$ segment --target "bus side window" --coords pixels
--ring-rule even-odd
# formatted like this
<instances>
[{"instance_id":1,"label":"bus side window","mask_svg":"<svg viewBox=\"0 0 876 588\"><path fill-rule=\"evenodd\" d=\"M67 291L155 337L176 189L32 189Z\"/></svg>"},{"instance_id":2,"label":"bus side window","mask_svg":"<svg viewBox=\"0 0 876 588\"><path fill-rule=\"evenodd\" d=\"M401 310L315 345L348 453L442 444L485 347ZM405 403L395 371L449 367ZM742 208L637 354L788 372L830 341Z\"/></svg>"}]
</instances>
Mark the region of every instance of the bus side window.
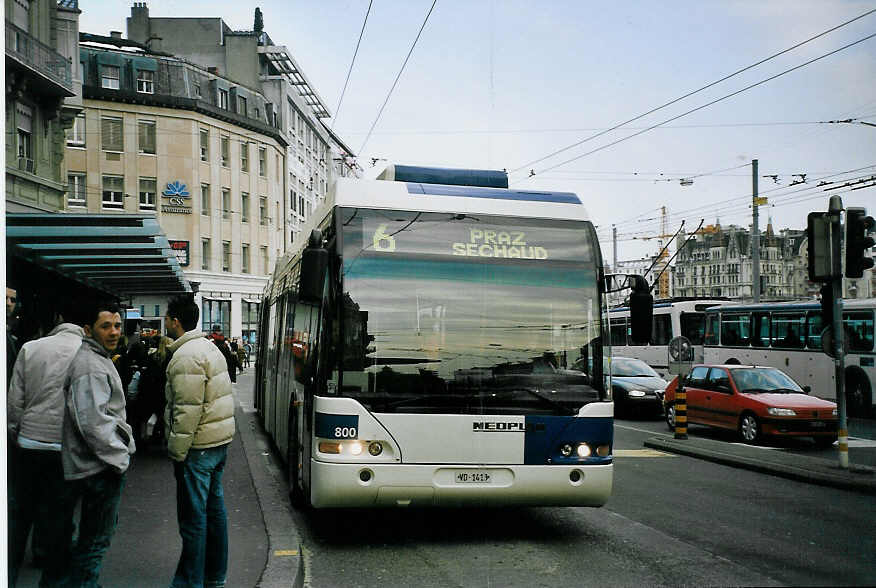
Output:
<instances>
[{"instance_id":1,"label":"bus side window","mask_svg":"<svg viewBox=\"0 0 876 588\"><path fill-rule=\"evenodd\" d=\"M627 328L626 319L622 318L617 318L615 319L611 319L610 326L611 344L614 346L627 346Z\"/></svg>"},{"instance_id":2,"label":"bus side window","mask_svg":"<svg viewBox=\"0 0 876 588\"><path fill-rule=\"evenodd\" d=\"M804 342L802 337L804 324L804 315L796 313L794 314L782 314L773 316L772 335L773 345L776 347L796 349L802 348Z\"/></svg>"},{"instance_id":3,"label":"bus side window","mask_svg":"<svg viewBox=\"0 0 876 588\"><path fill-rule=\"evenodd\" d=\"M718 337L719 315L716 313L711 313L706 315L704 342L705 345L718 345L719 338Z\"/></svg>"},{"instance_id":4,"label":"bus side window","mask_svg":"<svg viewBox=\"0 0 876 588\"><path fill-rule=\"evenodd\" d=\"M847 312L843 314L844 330L849 339L848 346L850 351L870 351L873 349L874 337L874 322L872 313L867 311L861 312Z\"/></svg>"},{"instance_id":5,"label":"bus side window","mask_svg":"<svg viewBox=\"0 0 876 588\"><path fill-rule=\"evenodd\" d=\"M821 313L816 311L807 313L805 330L807 335L806 340L807 347L810 349L821 350L822 345L821 340L821 333L823 329Z\"/></svg>"},{"instance_id":6,"label":"bus side window","mask_svg":"<svg viewBox=\"0 0 876 588\"><path fill-rule=\"evenodd\" d=\"M768 347L770 343L770 317L769 313L756 313L752 315L753 329L751 344L756 347Z\"/></svg>"},{"instance_id":7,"label":"bus side window","mask_svg":"<svg viewBox=\"0 0 876 588\"><path fill-rule=\"evenodd\" d=\"M663 314L657 315L655 314L653 318L653 325L654 325L651 344L656 345L668 345L670 340L672 339L671 318L671 314Z\"/></svg>"},{"instance_id":8,"label":"bus side window","mask_svg":"<svg viewBox=\"0 0 876 588\"><path fill-rule=\"evenodd\" d=\"M721 321L721 344L732 346L749 346L750 332L749 315L745 314L723 314Z\"/></svg>"}]
</instances>

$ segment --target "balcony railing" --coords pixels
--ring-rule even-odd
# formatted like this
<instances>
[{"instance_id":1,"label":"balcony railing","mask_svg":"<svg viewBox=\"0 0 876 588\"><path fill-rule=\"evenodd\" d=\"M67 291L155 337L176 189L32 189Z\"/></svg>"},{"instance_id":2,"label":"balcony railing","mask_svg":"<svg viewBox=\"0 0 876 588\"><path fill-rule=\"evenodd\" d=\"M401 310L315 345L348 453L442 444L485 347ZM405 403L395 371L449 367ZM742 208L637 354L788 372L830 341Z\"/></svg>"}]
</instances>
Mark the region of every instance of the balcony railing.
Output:
<instances>
[{"instance_id":1,"label":"balcony railing","mask_svg":"<svg viewBox=\"0 0 876 588\"><path fill-rule=\"evenodd\" d=\"M72 93L73 87L71 73L71 66L67 59L52 48L44 44L33 37L27 32L7 21L6 26L6 54L27 66L37 71L63 87Z\"/></svg>"}]
</instances>

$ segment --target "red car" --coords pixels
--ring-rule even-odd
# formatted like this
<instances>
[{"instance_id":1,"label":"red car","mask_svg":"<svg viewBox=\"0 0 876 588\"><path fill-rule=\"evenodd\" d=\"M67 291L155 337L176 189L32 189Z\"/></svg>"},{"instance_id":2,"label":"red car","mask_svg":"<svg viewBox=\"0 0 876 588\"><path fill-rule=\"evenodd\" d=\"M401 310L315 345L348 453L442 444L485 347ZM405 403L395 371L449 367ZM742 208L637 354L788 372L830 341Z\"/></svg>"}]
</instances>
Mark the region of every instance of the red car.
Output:
<instances>
[{"instance_id":1,"label":"red car","mask_svg":"<svg viewBox=\"0 0 876 588\"><path fill-rule=\"evenodd\" d=\"M767 435L787 437L811 436L819 446L829 446L837 440L838 421L836 404L807 394L792 378L777 368L737 365L695 365L685 379L685 385L688 422L738 431L742 440L747 443L758 443ZM678 381L677 376L666 389L664 403L666 419L671 430L675 430L675 404Z\"/></svg>"}]
</instances>

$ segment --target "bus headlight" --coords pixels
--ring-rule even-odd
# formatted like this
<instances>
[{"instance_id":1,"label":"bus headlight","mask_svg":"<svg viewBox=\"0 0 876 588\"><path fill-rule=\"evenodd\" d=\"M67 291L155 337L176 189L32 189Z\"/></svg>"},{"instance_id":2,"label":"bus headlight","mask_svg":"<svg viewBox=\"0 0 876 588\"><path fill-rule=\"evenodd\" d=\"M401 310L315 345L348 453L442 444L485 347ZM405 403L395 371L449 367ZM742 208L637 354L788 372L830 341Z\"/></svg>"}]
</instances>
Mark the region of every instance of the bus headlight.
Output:
<instances>
[{"instance_id":1,"label":"bus headlight","mask_svg":"<svg viewBox=\"0 0 876 588\"><path fill-rule=\"evenodd\" d=\"M571 445L567 444L566 444L562 446L560 450L561 454L565 457L569 457L572 453L573 449Z\"/></svg>"},{"instance_id":2,"label":"bus headlight","mask_svg":"<svg viewBox=\"0 0 876 588\"><path fill-rule=\"evenodd\" d=\"M375 457L380 455L383 450L382 444L377 441L372 441L368 446L369 454Z\"/></svg>"},{"instance_id":3,"label":"bus headlight","mask_svg":"<svg viewBox=\"0 0 876 588\"><path fill-rule=\"evenodd\" d=\"M352 455L357 456L361 454L363 450L363 444L360 442L352 442L349 446Z\"/></svg>"},{"instance_id":4,"label":"bus headlight","mask_svg":"<svg viewBox=\"0 0 876 588\"><path fill-rule=\"evenodd\" d=\"M576 452L579 457L584 458L591 456L592 451L590 447L587 443L580 443L577 447Z\"/></svg>"}]
</instances>

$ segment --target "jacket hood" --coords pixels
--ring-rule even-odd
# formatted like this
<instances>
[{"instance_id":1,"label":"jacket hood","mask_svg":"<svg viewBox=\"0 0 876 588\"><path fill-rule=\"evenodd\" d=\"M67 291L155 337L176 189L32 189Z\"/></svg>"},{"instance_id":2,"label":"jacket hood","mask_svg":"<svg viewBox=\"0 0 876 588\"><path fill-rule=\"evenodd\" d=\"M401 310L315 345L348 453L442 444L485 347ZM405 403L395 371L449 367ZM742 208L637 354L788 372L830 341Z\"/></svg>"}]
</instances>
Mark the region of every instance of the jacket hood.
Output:
<instances>
[{"instance_id":1,"label":"jacket hood","mask_svg":"<svg viewBox=\"0 0 876 588\"><path fill-rule=\"evenodd\" d=\"M101 355L110 359L112 358L111 353L117 352L119 347L113 352L108 351L104 346L91 337L83 334L83 345L88 347L97 353Z\"/></svg>"},{"instance_id":2,"label":"jacket hood","mask_svg":"<svg viewBox=\"0 0 876 588\"><path fill-rule=\"evenodd\" d=\"M52 329L48 335L49 336L55 335L61 333L67 333L79 335L79 336L84 338L85 334L83 329L81 326L70 323L65 322L58 325Z\"/></svg>"}]
</instances>

